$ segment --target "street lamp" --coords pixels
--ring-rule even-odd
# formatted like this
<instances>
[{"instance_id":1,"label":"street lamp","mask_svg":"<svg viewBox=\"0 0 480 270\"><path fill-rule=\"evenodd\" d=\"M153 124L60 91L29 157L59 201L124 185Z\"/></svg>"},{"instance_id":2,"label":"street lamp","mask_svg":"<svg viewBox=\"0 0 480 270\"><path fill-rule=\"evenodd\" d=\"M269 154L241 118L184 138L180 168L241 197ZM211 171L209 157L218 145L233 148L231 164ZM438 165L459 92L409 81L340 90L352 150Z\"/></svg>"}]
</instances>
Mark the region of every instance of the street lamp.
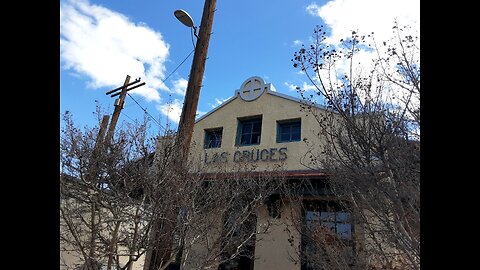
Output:
<instances>
[{"instance_id":1,"label":"street lamp","mask_svg":"<svg viewBox=\"0 0 480 270\"><path fill-rule=\"evenodd\" d=\"M185 11L180 9L181 10L178 10L174 11L174 14L177 19L186 26L190 28L193 28L195 37L199 38L199 36L197 34L197 27L194 26L194 22L191 16ZM192 41L193 43L193 40Z\"/></svg>"},{"instance_id":2,"label":"street lamp","mask_svg":"<svg viewBox=\"0 0 480 270\"><path fill-rule=\"evenodd\" d=\"M174 12L175 17L181 22L188 27L194 27L194 24L193 20L189 14L185 11L180 9L175 11Z\"/></svg>"}]
</instances>

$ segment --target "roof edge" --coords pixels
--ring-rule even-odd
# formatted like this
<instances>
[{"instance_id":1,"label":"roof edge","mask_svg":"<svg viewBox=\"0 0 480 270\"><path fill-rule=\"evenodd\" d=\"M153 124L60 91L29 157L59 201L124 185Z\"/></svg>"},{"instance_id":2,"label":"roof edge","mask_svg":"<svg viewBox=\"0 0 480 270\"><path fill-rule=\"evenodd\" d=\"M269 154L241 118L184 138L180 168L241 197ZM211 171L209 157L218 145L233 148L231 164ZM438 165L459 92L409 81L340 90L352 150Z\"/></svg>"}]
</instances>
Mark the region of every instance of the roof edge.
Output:
<instances>
[{"instance_id":1,"label":"roof edge","mask_svg":"<svg viewBox=\"0 0 480 270\"><path fill-rule=\"evenodd\" d=\"M267 88L266 93L282 98L302 104L303 104L324 110L334 112L333 110L328 108L325 106L312 101L305 100L300 98L296 98ZM213 113L226 105L237 98L239 95L237 91L236 91L234 96L233 96L228 99L223 103L203 115L197 119L195 120L195 124L202 120ZM270 84L274 90L273 84Z\"/></svg>"},{"instance_id":2,"label":"roof edge","mask_svg":"<svg viewBox=\"0 0 480 270\"><path fill-rule=\"evenodd\" d=\"M331 109L329 109L323 105L316 103L315 102L302 99L293 97L276 91L267 90L267 93L292 101L303 104L315 107L321 109L329 111L331 111Z\"/></svg>"},{"instance_id":3,"label":"roof edge","mask_svg":"<svg viewBox=\"0 0 480 270\"><path fill-rule=\"evenodd\" d=\"M218 110L226 105L238 97L238 95L236 95L228 99L224 102L218 106L206 113L197 119L195 120L195 124L208 116L214 112Z\"/></svg>"}]
</instances>

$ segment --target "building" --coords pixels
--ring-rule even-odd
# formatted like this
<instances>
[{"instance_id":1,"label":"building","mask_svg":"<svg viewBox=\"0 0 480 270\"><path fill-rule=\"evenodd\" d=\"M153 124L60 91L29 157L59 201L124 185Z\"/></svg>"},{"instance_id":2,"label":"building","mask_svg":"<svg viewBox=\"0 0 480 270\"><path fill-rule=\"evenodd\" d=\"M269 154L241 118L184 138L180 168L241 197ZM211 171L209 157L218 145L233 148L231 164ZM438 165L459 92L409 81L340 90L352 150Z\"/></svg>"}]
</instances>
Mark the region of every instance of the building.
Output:
<instances>
[{"instance_id":1,"label":"building","mask_svg":"<svg viewBox=\"0 0 480 270\"><path fill-rule=\"evenodd\" d=\"M245 80L231 98L198 119L195 124L192 141L193 156L197 163L201 164L204 172L214 175L227 174L221 177L228 182L228 173L243 171L250 173L267 173L280 176L290 181L309 179L317 185L316 191L303 194L302 201L284 201L272 214L272 205L266 204L256 212L256 232L265 231L264 224L269 224L264 235L254 243L254 260L245 263L238 260L226 265L221 269L251 269L260 270L275 269L279 270L310 269L307 262L300 257L308 250L308 239L302 239L300 225L308 223L321 223L325 224L345 242L351 242L354 229L349 212L342 211L340 205L330 199L330 194L321 183L325 176L322 172L313 169L308 153L320 147L323 143L318 135L319 126L316 117L301 108L309 105L320 114L325 112L327 108L307 103L306 101L276 92L273 84L265 82L262 78L255 76ZM192 270L195 266L187 267Z\"/></svg>"}]
</instances>

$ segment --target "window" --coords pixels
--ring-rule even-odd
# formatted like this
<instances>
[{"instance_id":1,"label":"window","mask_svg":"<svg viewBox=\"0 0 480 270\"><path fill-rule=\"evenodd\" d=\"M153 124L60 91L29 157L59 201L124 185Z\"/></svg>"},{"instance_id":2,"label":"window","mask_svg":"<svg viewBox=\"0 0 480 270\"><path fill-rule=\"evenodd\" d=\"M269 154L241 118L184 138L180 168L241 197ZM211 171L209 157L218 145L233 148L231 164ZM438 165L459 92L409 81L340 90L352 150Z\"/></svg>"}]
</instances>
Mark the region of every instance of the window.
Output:
<instances>
[{"instance_id":1,"label":"window","mask_svg":"<svg viewBox=\"0 0 480 270\"><path fill-rule=\"evenodd\" d=\"M307 229L312 232L329 229L327 231L335 234L338 239L345 240L352 240L352 231L351 214L345 210L337 203L329 201L313 201L306 203L305 216Z\"/></svg>"},{"instance_id":2,"label":"window","mask_svg":"<svg viewBox=\"0 0 480 270\"><path fill-rule=\"evenodd\" d=\"M341 256L342 259L346 259L349 266L353 266L355 249L353 238L353 226L351 213L346 210L340 202L321 200L306 200L304 203L304 215L301 241L302 257L302 270L325 269L330 269L338 258L334 256Z\"/></svg>"},{"instance_id":3,"label":"window","mask_svg":"<svg viewBox=\"0 0 480 270\"><path fill-rule=\"evenodd\" d=\"M277 143L286 142L300 141L301 135L301 119L291 119L293 120L289 120L279 121L277 123Z\"/></svg>"},{"instance_id":4,"label":"window","mask_svg":"<svg viewBox=\"0 0 480 270\"><path fill-rule=\"evenodd\" d=\"M243 146L246 145L256 145L260 144L262 119L260 115L260 117L250 118L241 120L240 118L239 120L237 140L237 145Z\"/></svg>"},{"instance_id":5,"label":"window","mask_svg":"<svg viewBox=\"0 0 480 270\"><path fill-rule=\"evenodd\" d=\"M340 239L352 240L352 235L350 219L350 213L342 212L336 212L320 211L322 212L314 211L306 211L306 219L307 227L313 232L325 230L333 235L333 232Z\"/></svg>"},{"instance_id":6,"label":"window","mask_svg":"<svg viewBox=\"0 0 480 270\"><path fill-rule=\"evenodd\" d=\"M205 130L205 141L204 148L217 148L221 147L222 136L223 128L217 128L215 129Z\"/></svg>"}]
</instances>

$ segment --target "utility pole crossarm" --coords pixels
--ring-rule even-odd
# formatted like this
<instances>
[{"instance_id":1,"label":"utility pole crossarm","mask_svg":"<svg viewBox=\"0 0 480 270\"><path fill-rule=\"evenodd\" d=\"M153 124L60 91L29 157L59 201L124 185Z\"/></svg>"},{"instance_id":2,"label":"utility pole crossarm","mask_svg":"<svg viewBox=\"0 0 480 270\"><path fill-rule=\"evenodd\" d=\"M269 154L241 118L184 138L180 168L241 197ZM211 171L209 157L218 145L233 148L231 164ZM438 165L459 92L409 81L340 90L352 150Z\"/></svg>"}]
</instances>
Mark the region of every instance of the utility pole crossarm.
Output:
<instances>
[{"instance_id":1,"label":"utility pole crossarm","mask_svg":"<svg viewBox=\"0 0 480 270\"><path fill-rule=\"evenodd\" d=\"M109 91L105 94L112 94L111 97L119 96L115 103L115 108L111 120L105 140L105 145L110 145L111 141L113 137L114 131L120 115L120 113L124 106L125 99L127 92L138 87L145 85L145 82L134 86L132 86L136 83L140 82L140 77L134 81L130 83L130 77L131 76L127 75L123 86L117 88ZM133 87L127 89L128 85ZM114 92L121 90L120 92L114 93Z\"/></svg>"},{"instance_id":2,"label":"utility pole crossarm","mask_svg":"<svg viewBox=\"0 0 480 270\"><path fill-rule=\"evenodd\" d=\"M121 90L125 87L127 87L136 83L140 82L140 78L139 78L134 81L125 85L119 87L115 89L111 90L107 92L106 91L106 95L112 94L113 93L119 90Z\"/></svg>"},{"instance_id":3,"label":"utility pole crossarm","mask_svg":"<svg viewBox=\"0 0 480 270\"><path fill-rule=\"evenodd\" d=\"M127 92L134 89L144 85L146 84L144 81L143 83L136 85L130 88L126 89L126 93ZM121 94L121 92L117 92L117 93L111 95L111 97L113 97L117 96Z\"/></svg>"}]
</instances>

